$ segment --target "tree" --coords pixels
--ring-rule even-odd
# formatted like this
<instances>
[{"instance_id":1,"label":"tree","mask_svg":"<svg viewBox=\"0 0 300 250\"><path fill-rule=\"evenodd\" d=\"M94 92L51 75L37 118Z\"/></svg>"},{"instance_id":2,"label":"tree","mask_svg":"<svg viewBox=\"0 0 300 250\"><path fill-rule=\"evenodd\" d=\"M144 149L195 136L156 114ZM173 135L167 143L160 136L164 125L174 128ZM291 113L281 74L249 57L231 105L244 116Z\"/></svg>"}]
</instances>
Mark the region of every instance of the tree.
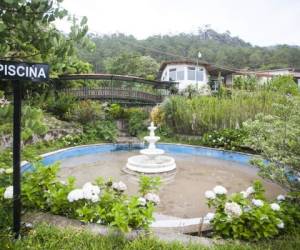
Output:
<instances>
[{"instance_id":1,"label":"tree","mask_svg":"<svg viewBox=\"0 0 300 250\"><path fill-rule=\"evenodd\" d=\"M274 114L268 115L258 114L254 120L245 122L243 127L249 132L249 137L246 142L251 147L262 155L263 159L257 159L253 161L253 164L259 167L261 175L291 189L300 189L300 105L300 101L299 97L286 96L282 102L274 104Z\"/></svg>"},{"instance_id":2,"label":"tree","mask_svg":"<svg viewBox=\"0 0 300 250\"><path fill-rule=\"evenodd\" d=\"M0 59L24 61L45 62L50 63L51 75L53 77L65 73L88 72L91 68L87 62L82 61L78 58L76 46L87 47L91 47L90 41L85 37L88 30L87 21L85 17L79 21L75 18L69 18L72 23L71 32L66 35L57 30L53 23L55 20L65 18L68 14L67 10L63 9L59 4L64 0L2 0L0 3Z\"/></svg>"},{"instance_id":3,"label":"tree","mask_svg":"<svg viewBox=\"0 0 300 250\"><path fill-rule=\"evenodd\" d=\"M128 53L124 53L119 56L114 58L108 59L105 64L106 66L106 71L113 74L120 74L137 76L142 77L149 79L155 79L158 72L159 65L158 64L154 59L149 56L141 56L140 54L134 53L130 54Z\"/></svg>"}]
</instances>

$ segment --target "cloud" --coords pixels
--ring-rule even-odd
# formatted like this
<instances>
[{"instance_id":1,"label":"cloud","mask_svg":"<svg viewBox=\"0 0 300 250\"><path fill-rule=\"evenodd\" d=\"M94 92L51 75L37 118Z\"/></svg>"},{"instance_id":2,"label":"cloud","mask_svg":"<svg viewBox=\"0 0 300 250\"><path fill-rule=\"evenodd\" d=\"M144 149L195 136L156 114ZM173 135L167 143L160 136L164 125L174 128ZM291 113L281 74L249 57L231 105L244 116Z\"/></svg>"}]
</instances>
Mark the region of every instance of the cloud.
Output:
<instances>
[{"instance_id":1,"label":"cloud","mask_svg":"<svg viewBox=\"0 0 300 250\"><path fill-rule=\"evenodd\" d=\"M210 24L212 28L220 32L231 31L232 35L238 36L247 41L253 44L262 46L283 43L295 45L300 45L300 32L298 32L298 23L300 16L300 1L296 0L267 0L263 1L259 0L183 0L105 0L88 0L80 1L64 0L63 5L69 12L78 16L87 16L91 33L109 34L117 32L134 35L141 40L151 35L186 32L196 32L199 27L203 27L206 24ZM60 29L67 30L69 26L64 22L58 22L57 25Z\"/></svg>"}]
</instances>

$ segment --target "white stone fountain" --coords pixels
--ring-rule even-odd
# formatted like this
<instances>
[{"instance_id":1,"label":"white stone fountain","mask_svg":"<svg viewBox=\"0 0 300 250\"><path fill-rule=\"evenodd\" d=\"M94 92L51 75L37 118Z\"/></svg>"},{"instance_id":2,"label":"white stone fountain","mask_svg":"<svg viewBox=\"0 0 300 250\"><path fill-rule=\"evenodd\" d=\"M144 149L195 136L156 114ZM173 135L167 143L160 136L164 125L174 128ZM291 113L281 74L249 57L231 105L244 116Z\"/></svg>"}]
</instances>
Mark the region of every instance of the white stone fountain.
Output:
<instances>
[{"instance_id":1,"label":"white stone fountain","mask_svg":"<svg viewBox=\"0 0 300 250\"><path fill-rule=\"evenodd\" d=\"M156 148L155 142L159 141L160 137L155 136L155 132L156 128L153 122L151 122L151 126L147 128L150 132L150 135L143 138L149 143L149 147L140 151L141 155L133 156L129 158L126 167L130 170L143 173L159 173L166 172L174 170L176 166L174 158L164 155L164 150Z\"/></svg>"}]
</instances>

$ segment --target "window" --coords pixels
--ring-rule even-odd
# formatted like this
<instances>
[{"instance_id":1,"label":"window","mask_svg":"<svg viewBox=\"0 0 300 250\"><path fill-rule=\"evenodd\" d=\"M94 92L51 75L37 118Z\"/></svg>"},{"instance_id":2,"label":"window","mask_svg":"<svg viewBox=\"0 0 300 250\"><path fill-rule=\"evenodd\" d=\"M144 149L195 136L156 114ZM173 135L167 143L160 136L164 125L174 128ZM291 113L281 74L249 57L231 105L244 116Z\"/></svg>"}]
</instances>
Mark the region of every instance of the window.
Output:
<instances>
[{"instance_id":1,"label":"window","mask_svg":"<svg viewBox=\"0 0 300 250\"><path fill-rule=\"evenodd\" d=\"M176 81L176 68L172 68L174 69L170 69L169 72L169 81Z\"/></svg>"},{"instance_id":2,"label":"window","mask_svg":"<svg viewBox=\"0 0 300 250\"><path fill-rule=\"evenodd\" d=\"M196 73L196 79L197 81L201 81L202 82L204 78L204 73L202 68L201 68L197 70Z\"/></svg>"},{"instance_id":3,"label":"window","mask_svg":"<svg viewBox=\"0 0 300 250\"><path fill-rule=\"evenodd\" d=\"M177 78L175 79L180 80L184 80L184 71L182 70L178 71L177 72Z\"/></svg>"},{"instance_id":4,"label":"window","mask_svg":"<svg viewBox=\"0 0 300 250\"><path fill-rule=\"evenodd\" d=\"M165 71L162 78L162 81L166 81L167 79L167 71Z\"/></svg>"},{"instance_id":5,"label":"window","mask_svg":"<svg viewBox=\"0 0 300 250\"><path fill-rule=\"evenodd\" d=\"M188 80L195 80L195 67L188 67Z\"/></svg>"}]
</instances>

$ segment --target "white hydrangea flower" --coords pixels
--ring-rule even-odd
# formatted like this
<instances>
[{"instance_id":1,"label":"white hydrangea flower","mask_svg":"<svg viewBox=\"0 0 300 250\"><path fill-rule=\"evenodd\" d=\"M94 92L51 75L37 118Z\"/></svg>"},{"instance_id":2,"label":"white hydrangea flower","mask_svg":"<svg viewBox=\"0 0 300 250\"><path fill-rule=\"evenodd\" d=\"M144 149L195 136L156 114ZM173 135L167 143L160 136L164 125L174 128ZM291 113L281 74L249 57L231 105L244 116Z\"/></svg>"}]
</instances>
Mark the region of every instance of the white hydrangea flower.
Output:
<instances>
[{"instance_id":1,"label":"white hydrangea flower","mask_svg":"<svg viewBox=\"0 0 300 250\"><path fill-rule=\"evenodd\" d=\"M248 196L254 193L255 193L255 191L253 187L251 186L246 189L246 194L247 192Z\"/></svg>"},{"instance_id":2,"label":"white hydrangea flower","mask_svg":"<svg viewBox=\"0 0 300 250\"><path fill-rule=\"evenodd\" d=\"M277 196L277 200L280 201L281 201L285 200L285 196L281 194Z\"/></svg>"},{"instance_id":3,"label":"white hydrangea flower","mask_svg":"<svg viewBox=\"0 0 300 250\"><path fill-rule=\"evenodd\" d=\"M94 203L98 202L99 200L99 196L95 194L93 195L92 195L90 200Z\"/></svg>"},{"instance_id":4,"label":"white hydrangea flower","mask_svg":"<svg viewBox=\"0 0 300 250\"><path fill-rule=\"evenodd\" d=\"M219 195L226 194L227 193L227 189L224 187L220 185L216 185L218 186L215 186L213 190L215 194L218 194L216 195L221 194Z\"/></svg>"},{"instance_id":5,"label":"white hydrangea flower","mask_svg":"<svg viewBox=\"0 0 300 250\"><path fill-rule=\"evenodd\" d=\"M85 184L84 185L82 189L83 193L83 198L87 199L88 200L92 200L90 201L95 202L99 201L100 188L98 186L94 185L93 185L89 182Z\"/></svg>"},{"instance_id":6,"label":"white hydrangea flower","mask_svg":"<svg viewBox=\"0 0 300 250\"><path fill-rule=\"evenodd\" d=\"M241 194L243 198L247 198L249 194L245 191L241 191L240 194Z\"/></svg>"},{"instance_id":7,"label":"white hydrangea flower","mask_svg":"<svg viewBox=\"0 0 300 250\"><path fill-rule=\"evenodd\" d=\"M143 197L148 201L155 203L153 204L158 204L160 203L160 199L159 196L153 193L148 193Z\"/></svg>"},{"instance_id":8,"label":"white hydrangea flower","mask_svg":"<svg viewBox=\"0 0 300 250\"><path fill-rule=\"evenodd\" d=\"M209 214L208 212L204 218L203 217L204 223L209 223L214 219L215 215L215 213L209 212Z\"/></svg>"},{"instance_id":9,"label":"white hydrangea flower","mask_svg":"<svg viewBox=\"0 0 300 250\"><path fill-rule=\"evenodd\" d=\"M225 213L230 217L238 217L242 215L242 211L241 206L234 202L228 202L226 203L225 204Z\"/></svg>"},{"instance_id":10,"label":"white hydrangea flower","mask_svg":"<svg viewBox=\"0 0 300 250\"><path fill-rule=\"evenodd\" d=\"M271 209L274 211L279 211L280 210L280 206L276 203L271 203L273 204L270 204Z\"/></svg>"},{"instance_id":11,"label":"white hydrangea flower","mask_svg":"<svg viewBox=\"0 0 300 250\"><path fill-rule=\"evenodd\" d=\"M112 188L116 190L120 191L124 192L123 191L127 190L127 188L126 184L121 181L117 182L115 182L112 184Z\"/></svg>"},{"instance_id":12,"label":"white hydrangea flower","mask_svg":"<svg viewBox=\"0 0 300 250\"><path fill-rule=\"evenodd\" d=\"M76 189L72 190L68 195L67 198L69 202L72 202L77 201L84 198L83 194L83 190L81 189Z\"/></svg>"},{"instance_id":13,"label":"white hydrangea flower","mask_svg":"<svg viewBox=\"0 0 300 250\"><path fill-rule=\"evenodd\" d=\"M13 186L8 186L5 191L4 194L4 198L7 199L12 199L13 197Z\"/></svg>"},{"instance_id":14,"label":"white hydrangea flower","mask_svg":"<svg viewBox=\"0 0 300 250\"><path fill-rule=\"evenodd\" d=\"M140 206L145 206L147 202L145 198L143 197L139 197L138 200Z\"/></svg>"},{"instance_id":15,"label":"white hydrangea flower","mask_svg":"<svg viewBox=\"0 0 300 250\"><path fill-rule=\"evenodd\" d=\"M247 212L251 211L251 207L249 206L247 206L243 208L244 213L245 212Z\"/></svg>"},{"instance_id":16,"label":"white hydrangea flower","mask_svg":"<svg viewBox=\"0 0 300 250\"><path fill-rule=\"evenodd\" d=\"M285 226L283 221L279 220L279 224L278 222L277 226L279 229L283 229L284 227Z\"/></svg>"},{"instance_id":17,"label":"white hydrangea flower","mask_svg":"<svg viewBox=\"0 0 300 250\"><path fill-rule=\"evenodd\" d=\"M252 199L252 203L256 206L258 207L262 207L264 204L264 202L262 200L258 199Z\"/></svg>"},{"instance_id":18,"label":"white hydrangea flower","mask_svg":"<svg viewBox=\"0 0 300 250\"><path fill-rule=\"evenodd\" d=\"M0 174L4 174L6 171L4 168L0 168Z\"/></svg>"},{"instance_id":19,"label":"white hydrangea flower","mask_svg":"<svg viewBox=\"0 0 300 250\"><path fill-rule=\"evenodd\" d=\"M205 197L208 199L215 199L216 197L216 195L213 191L209 190L205 192Z\"/></svg>"}]
</instances>

